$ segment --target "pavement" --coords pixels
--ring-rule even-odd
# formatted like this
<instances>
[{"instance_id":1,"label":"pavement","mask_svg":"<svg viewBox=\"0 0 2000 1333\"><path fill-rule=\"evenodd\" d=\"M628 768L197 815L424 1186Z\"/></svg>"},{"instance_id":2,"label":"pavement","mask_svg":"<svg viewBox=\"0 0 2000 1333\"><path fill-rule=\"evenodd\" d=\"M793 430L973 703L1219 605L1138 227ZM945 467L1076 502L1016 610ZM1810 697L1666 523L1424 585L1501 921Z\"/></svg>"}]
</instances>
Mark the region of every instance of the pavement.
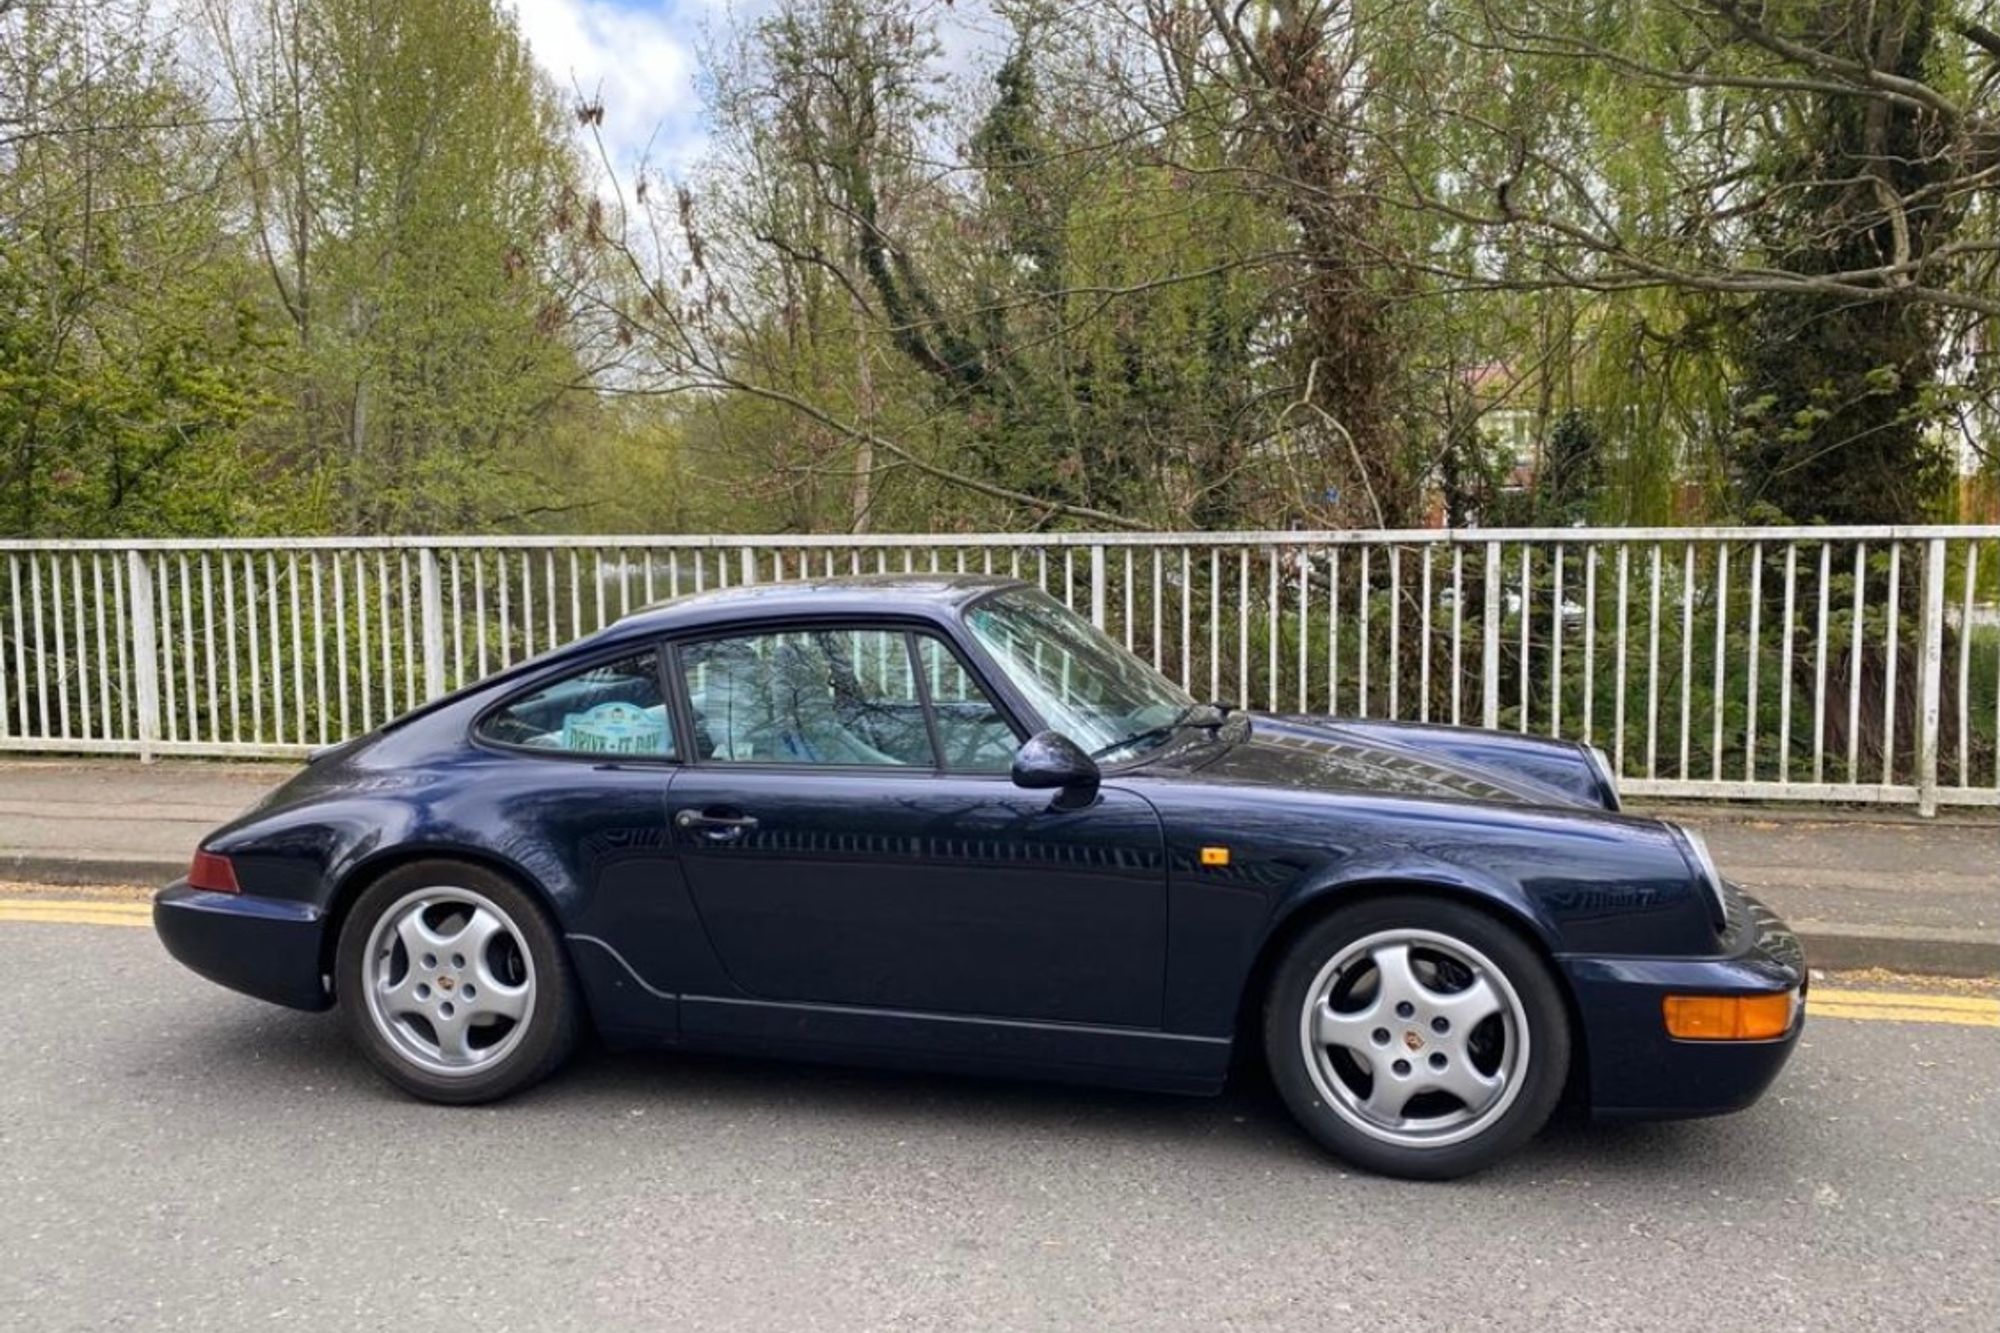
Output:
<instances>
[{"instance_id":1,"label":"pavement","mask_svg":"<svg viewBox=\"0 0 2000 1333\"><path fill-rule=\"evenodd\" d=\"M2000 813L1950 814L1929 821L1894 811L1640 803L1633 810L1671 815L1704 832L1724 873L1768 902L1799 930L1815 966L1963 976L2000 976ZM182 874L199 837L244 809L294 770L288 765L178 761L0 759L0 879L74 885L163 883Z\"/></svg>"},{"instance_id":2,"label":"pavement","mask_svg":"<svg viewBox=\"0 0 2000 1333\"><path fill-rule=\"evenodd\" d=\"M353 1051L337 1018L271 1008L203 982L163 955L136 904L75 907L51 897L0 924L0 1329L592 1329L1217 1329L1928 1330L1988 1333L2000 1325L2000 1003L1978 982L1890 1006L1817 986L1796 1057L1757 1107L1719 1120L1618 1127L1565 1118L1496 1170L1446 1186L1398 1182L1350 1172L1296 1130L1262 1077L1247 1074L1213 1100L680 1056L589 1054L545 1085L495 1107L449 1110L394 1094Z\"/></svg>"}]
</instances>

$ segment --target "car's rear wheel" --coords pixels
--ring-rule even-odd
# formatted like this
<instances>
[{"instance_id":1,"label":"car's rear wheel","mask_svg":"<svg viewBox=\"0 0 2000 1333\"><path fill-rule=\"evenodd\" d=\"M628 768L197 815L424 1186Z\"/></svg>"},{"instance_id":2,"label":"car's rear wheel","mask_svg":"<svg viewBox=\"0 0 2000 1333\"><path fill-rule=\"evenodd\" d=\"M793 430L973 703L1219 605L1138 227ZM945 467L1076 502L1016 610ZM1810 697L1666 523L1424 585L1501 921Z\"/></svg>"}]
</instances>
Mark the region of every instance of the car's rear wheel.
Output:
<instances>
[{"instance_id":1,"label":"car's rear wheel","mask_svg":"<svg viewBox=\"0 0 2000 1333\"><path fill-rule=\"evenodd\" d=\"M436 859L396 868L366 889L349 913L341 934L336 963L336 991L350 1029L369 1060L397 1086L424 1099L460 1105L486 1101L510 1094L548 1075L568 1058L577 1040L581 1012L570 970L555 931L539 904L515 883L480 866Z\"/></svg>"},{"instance_id":2,"label":"car's rear wheel","mask_svg":"<svg viewBox=\"0 0 2000 1333\"><path fill-rule=\"evenodd\" d=\"M1367 900L1331 913L1301 934L1277 967L1265 1007L1265 1044L1271 1075L1295 1116L1323 1145L1360 1166L1390 1175L1441 1180L1480 1170L1520 1146L1541 1129L1561 1097L1570 1058L1569 1022L1560 988L1537 952L1509 927L1476 908L1435 898L1408 896Z\"/></svg>"}]
</instances>

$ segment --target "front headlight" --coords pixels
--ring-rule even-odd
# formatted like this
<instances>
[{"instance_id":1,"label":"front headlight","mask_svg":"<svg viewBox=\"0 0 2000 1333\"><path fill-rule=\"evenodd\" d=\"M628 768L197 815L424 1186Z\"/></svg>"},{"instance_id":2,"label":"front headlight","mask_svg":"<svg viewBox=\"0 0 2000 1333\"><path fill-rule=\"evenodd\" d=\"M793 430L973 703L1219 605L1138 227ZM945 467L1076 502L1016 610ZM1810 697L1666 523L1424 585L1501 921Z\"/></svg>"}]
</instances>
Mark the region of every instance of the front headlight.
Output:
<instances>
[{"instance_id":1,"label":"front headlight","mask_svg":"<svg viewBox=\"0 0 2000 1333\"><path fill-rule=\"evenodd\" d=\"M1589 744L1585 748L1592 767L1603 789L1608 795L1607 809L1618 812L1621 805L1617 775L1608 755L1601 747Z\"/></svg>"},{"instance_id":2,"label":"front headlight","mask_svg":"<svg viewBox=\"0 0 2000 1333\"><path fill-rule=\"evenodd\" d=\"M1712 918L1718 932L1726 928L1728 915L1722 878L1704 839L1699 833L1673 822L1668 822L1667 826L1677 837L1697 876L1702 882L1710 897Z\"/></svg>"}]
</instances>

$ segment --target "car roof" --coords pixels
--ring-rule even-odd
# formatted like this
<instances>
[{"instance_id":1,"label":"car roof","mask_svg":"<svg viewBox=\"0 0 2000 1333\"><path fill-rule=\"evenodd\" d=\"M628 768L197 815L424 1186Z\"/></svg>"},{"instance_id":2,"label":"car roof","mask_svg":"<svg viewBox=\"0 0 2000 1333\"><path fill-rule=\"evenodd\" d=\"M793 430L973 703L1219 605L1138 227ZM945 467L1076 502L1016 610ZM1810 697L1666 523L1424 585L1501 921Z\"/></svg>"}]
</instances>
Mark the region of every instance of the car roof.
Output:
<instances>
[{"instance_id":1,"label":"car roof","mask_svg":"<svg viewBox=\"0 0 2000 1333\"><path fill-rule=\"evenodd\" d=\"M1020 579L998 575L905 573L817 578L738 585L686 595L651 605L620 619L606 631L622 637L637 633L666 633L741 622L829 615L847 616L890 615L954 610L989 592L1002 588L1028 586Z\"/></svg>"}]
</instances>

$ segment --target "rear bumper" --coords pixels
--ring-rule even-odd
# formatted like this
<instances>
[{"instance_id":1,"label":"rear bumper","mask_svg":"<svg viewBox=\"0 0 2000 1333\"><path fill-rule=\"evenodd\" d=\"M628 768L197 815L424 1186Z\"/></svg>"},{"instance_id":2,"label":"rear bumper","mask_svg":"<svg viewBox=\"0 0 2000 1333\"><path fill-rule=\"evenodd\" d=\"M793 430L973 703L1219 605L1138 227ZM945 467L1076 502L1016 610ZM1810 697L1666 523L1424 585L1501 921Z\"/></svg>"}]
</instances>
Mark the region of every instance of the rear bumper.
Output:
<instances>
[{"instance_id":1,"label":"rear bumper","mask_svg":"<svg viewBox=\"0 0 2000 1333\"><path fill-rule=\"evenodd\" d=\"M1714 1115L1742 1109L1760 1098L1789 1058L1802 1028L1807 971L1799 940L1776 915L1747 895L1734 895L1725 954L1708 958L1566 957L1560 959L1583 1023L1591 1112L1606 1118L1657 1119ZM1800 998L1789 1030L1780 1038L1758 1041L1689 1041L1670 1038L1664 1026L1663 998L1670 994L1749 995L1793 992Z\"/></svg>"},{"instance_id":2,"label":"rear bumper","mask_svg":"<svg viewBox=\"0 0 2000 1333\"><path fill-rule=\"evenodd\" d=\"M155 894L153 927L173 958L205 978L259 999L300 1009L323 1010L332 1003L321 978L324 914L310 905L273 898L195 890L178 881Z\"/></svg>"}]
</instances>

